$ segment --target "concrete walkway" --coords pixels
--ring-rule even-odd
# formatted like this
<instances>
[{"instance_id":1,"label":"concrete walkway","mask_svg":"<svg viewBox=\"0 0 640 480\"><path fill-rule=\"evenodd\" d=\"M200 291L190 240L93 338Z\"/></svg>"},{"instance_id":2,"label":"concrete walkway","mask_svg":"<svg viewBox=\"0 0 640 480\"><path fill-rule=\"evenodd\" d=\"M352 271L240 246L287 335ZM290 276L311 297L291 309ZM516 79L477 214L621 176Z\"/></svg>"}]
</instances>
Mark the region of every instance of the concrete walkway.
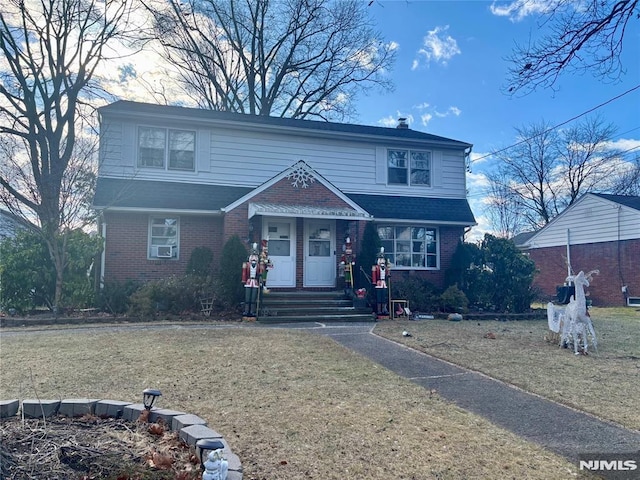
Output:
<instances>
[{"instance_id":1,"label":"concrete walkway","mask_svg":"<svg viewBox=\"0 0 640 480\"><path fill-rule=\"evenodd\" d=\"M439 395L464 409L484 417L493 423L522 437L576 462L579 454L592 453L631 453L640 451L640 432L626 429L524 391L504 383L440 360L374 334L372 324L361 324L350 326L327 326L323 328L310 328L310 331L327 336L348 348L359 353L403 377L429 390L435 389Z\"/></svg>"}]
</instances>

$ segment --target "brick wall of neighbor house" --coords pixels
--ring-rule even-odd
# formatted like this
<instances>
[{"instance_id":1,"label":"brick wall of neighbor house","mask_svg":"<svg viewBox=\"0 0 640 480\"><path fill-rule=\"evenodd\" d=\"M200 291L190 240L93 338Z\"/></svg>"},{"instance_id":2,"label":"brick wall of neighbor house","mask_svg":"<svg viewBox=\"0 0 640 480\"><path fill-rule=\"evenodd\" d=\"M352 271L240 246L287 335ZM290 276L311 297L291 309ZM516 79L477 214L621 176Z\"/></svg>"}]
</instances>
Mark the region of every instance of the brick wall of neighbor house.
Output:
<instances>
[{"instance_id":1,"label":"brick wall of neighbor house","mask_svg":"<svg viewBox=\"0 0 640 480\"><path fill-rule=\"evenodd\" d=\"M180 250L178 259L147 259L148 226L149 214L119 213L105 213L105 221L107 225L105 253L106 257L106 270L104 274L105 282L133 280L140 282L155 280L171 275L184 275L192 251L197 247L205 246L212 249L215 262L221 255L222 223L221 218L206 216L194 216L180 215Z\"/></svg>"},{"instance_id":2,"label":"brick wall of neighbor house","mask_svg":"<svg viewBox=\"0 0 640 480\"><path fill-rule=\"evenodd\" d=\"M632 240L616 242L606 242L571 246L571 263L574 273L581 271L588 272L596 269L600 271L599 275L594 275L591 285L588 289L589 296L594 306L626 306L626 298L622 292L621 285L627 285L629 296L640 297L640 239ZM543 301L556 300L556 286L563 284L567 274L567 258L566 247L562 246L527 250L527 252L534 261L539 272L533 284L541 289L544 296Z\"/></svg>"}]
</instances>

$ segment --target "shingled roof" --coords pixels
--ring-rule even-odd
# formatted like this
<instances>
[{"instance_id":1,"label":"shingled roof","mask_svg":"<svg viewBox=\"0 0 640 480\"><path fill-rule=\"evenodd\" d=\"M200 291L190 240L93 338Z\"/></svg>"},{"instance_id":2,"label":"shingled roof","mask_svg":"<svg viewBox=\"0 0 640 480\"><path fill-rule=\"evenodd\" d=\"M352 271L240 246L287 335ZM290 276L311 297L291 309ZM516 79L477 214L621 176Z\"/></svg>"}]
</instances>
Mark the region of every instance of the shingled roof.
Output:
<instances>
[{"instance_id":1,"label":"shingled roof","mask_svg":"<svg viewBox=\"0 0 640 480\"><path fill-rule=\"evenodd\" d=\"M99 178L93 204L96 209L112 208L117 209L162 209L174 211L188 211L218 213L225 207L252 191L251 187L238 187L127 179ZM376 219L430 221L428 222L474 225L475 220L468 203L466 199L450 199L354 194L345 194Z\"/></svg>"},{"instance_id":2,"label":"shingled roof","mask_svg":"<svg viewBox=\"0 0 640 480\"><path fill-rule=\"evenodd\" d=\"M224 207L251 191L250 187L238 187L158 181L108 178L102 177L98 179L93 204L95 209L111 208L184 210L191 211L218 212Z\"/></svg>"},{"instance_id":3,"label":"shingled roof","mask_svg":"<svg viewBox=\"0 0 640 480\"><path fill-rule=\"evenodd\" d=\"M640 196L636 196L618 195L608 194L594 193L593 195L619 204L633 209L640 210Z\"/></svg>"},{"instance_id":4,"label":"shingled roof","mask_svg":"<svg viewBox=\"0 0 640 480\"><path fill-rule=\"evenodd\" d=\"M376 219L390 219L409 220L430 221L436 223L452 223L470 225L476 225L474 216L466 199L453 199L418 197L392 196L363 194L347 194L351 199L363 208Z\"/></svg>"},{"instance_id":5,"label":"shingled roof","mask_svg":"<svg viewBox=\"0 0 640 480\"><path fill-rule=\"evenodd\" d=\"M216 111L185 107L160 105L120 100L98 109L101 114L137 115L152 116L169 116L185 118L191 121L213 121L233 123L240 123L244 125L255 125L263 128L268 126L300 129L310 132L330 132L381 137L390 137L408 140L428 141L436 143L445 143L454 148L466 149L473 146L468 143L406 128L393 128L343 123L327 122L289 118Z\"/></svg>"}]
</instances>

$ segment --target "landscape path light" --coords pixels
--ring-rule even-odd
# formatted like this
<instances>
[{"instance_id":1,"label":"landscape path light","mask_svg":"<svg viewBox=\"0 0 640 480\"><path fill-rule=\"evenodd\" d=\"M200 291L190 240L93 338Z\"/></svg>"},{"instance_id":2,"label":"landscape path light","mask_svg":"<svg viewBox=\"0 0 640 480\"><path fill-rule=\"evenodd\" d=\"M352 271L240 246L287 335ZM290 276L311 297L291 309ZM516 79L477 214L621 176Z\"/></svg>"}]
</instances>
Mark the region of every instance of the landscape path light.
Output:
<instances>
[{"instance_id":1,"label":"landscape path light","mask_svg":"<svg viewBox=\"0 0 640 480\"><path fill-rule=\"evenodd\" d=\"M143 392L143 404L145 408L150 411L157 397L161 396L162 394L160 390L147 388Z\"/></svg>"},{"instance_id":2,"label":"landscape path light","mask_svg":"<svg viewBox=\"0 0 640 480\"><path fill-rule=\"evenodd\" d=\"M196 442L196 454L200 460L203 471L202 480L226 480L228 471L228 461L223 456L223 451L224 445L220 440L206 439L201 439Z\"/></svg>"}]
</instances>

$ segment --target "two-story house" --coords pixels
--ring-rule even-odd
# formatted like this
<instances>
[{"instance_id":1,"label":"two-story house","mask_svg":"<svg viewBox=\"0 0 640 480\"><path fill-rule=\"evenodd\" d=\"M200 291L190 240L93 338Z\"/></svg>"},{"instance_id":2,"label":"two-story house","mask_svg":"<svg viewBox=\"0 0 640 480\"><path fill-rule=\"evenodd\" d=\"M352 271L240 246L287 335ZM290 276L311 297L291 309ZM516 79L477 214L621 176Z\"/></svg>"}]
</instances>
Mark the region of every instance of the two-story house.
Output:
<instances>
[{"instance_id":1,"label":"two-story house","mask_svg":"<svg viewBox=\"0 0 640 480\"><path fill-rule=\"evenodd\" d=\"M219 259L225 241L237 234L247 245L268 238L273 269L269 274L270 288L335 288L343 238L350 236L357 256L366 222L374 221L396 275L414 272L441 286L455 246L475 221L466 198L465 171L471 144L408 129L406 122L390 128L289 119L119 101L100 109L100 167L94 206L100 213L100 231L106 242L102 265L104 281L133 279L140 282L184 273L193 248L208 246Z\"/></svg>"}]
</instances>

